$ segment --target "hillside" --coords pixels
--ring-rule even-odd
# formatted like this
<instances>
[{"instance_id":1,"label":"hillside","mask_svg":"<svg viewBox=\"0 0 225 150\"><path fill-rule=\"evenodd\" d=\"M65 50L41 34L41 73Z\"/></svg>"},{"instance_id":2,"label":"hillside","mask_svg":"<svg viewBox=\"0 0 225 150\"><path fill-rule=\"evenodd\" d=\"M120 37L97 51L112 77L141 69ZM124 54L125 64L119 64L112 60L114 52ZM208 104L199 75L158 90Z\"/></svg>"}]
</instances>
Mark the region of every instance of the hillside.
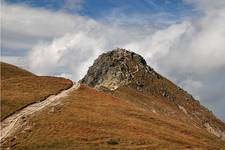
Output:
<instances>
[{"instance_id":1,"label":"hillside","mask_svg":"<svg viewBox=\"0 0 225 150\"><path fill-rule=\"evenodd\" d=\"M34 74L18 67L4 62L0 62L1 72L1 80L3 80L11 78L15 78L20 77L18 78L29 76L29 77L31 76L35 76Z\"/></svg>"},{"instance_id":2,"label":"hillside","mask_svg":"<svg viewBox=\"0 0 225 150\"><path fill-rule=\"evenodd\" d=\"M188 93L167 79L156 72L149 66L141 56L132 52L122 49L117 49L100 55L89 69L86 75L80 82L81 84L78 89L73 90L66 96L61 98L60 101L43 109L43 110L27 116L21 119L20 128L2 142L2 147L6 149L27 150L25 149L40 150L60 150L62 149L69 150L73 149L88 150L131 149L145 149L149 150L156 149L172 149L221 150L225 149L225 142L224 138L225 128L225 124L213 115L213 113L203 106ZM26 91L19 91L22 93Z\"/></svg>"},{"instance_id":3,"label":"hillside","mask_svg":"<svg viewBox=\"0 0 225 150\"><path fill-rule=\"evenodd\" d=\"M83 85L77 90L72 92L69 96L64 99L60 105L47 108L43 111L38 113L33 117L27 120L26 124L17 134L12 137L10 137L4 145L6 147L12 147L19 150L21 149L44 150L52 149L56 150L65 149L88 149L92 150L97 149L106 150L115 148L116 149L195 149L200 149L204 150L209 149L223 149L225 146L225 142L213 135L200 128L187 124L188 118L184 116L185 123L176 119L175 117L171 118L152 111L148 107L142 106L138 101L141 99L155 102L160 101L160 105L172 109L176 112L180 110L169 106L159 99L154 100L155 97L151 97L144 95L139 91L134 92L133 89L120 90L116 95L120 95L121 98L116 97L109 93L101 92ZM128 95L132 94L132 99Z\"/></svg>"},{"instance_id":4,"label":"hillside","mask_svg":"<svg viewBox=\"0 0 225 150\"><path fill-rule=\"evenodd\" d=\"M71 81L63 78L53 77L41 76L37 76L25 70L19 68L15 66L5 63L2 62L1 65L1 120L2 120L9 115L18 110L24 107L29 104L33 103L37 101L40 101L44 99L50 95L55 94L64 89L71 87L72 83Z\"/></svg>"}]
</instances>

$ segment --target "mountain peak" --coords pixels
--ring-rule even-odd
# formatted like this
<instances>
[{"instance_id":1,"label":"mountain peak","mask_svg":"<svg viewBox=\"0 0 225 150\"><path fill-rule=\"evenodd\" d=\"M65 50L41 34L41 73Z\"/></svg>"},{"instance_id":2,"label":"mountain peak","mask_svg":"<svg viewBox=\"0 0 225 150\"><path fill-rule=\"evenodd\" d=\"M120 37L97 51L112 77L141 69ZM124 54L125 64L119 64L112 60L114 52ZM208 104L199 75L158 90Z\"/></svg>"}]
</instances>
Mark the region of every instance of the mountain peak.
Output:
<instances>
[{"instance_id":1,"label":"mountain peak","mask_svg":"<svg viewBox=\"0 0 225 150\"><path fill-rule=\"evenodd\" d=\"M135 77L137 74L142 75L148 72L150 73L154 72L152 68L148 66L144 58L141 56L133 52L123 49L118 48L113 50L106 53L104 53L97 58L94 63L89 69L86 75L81 81L81 82L86 84L92 87L97 87L95 88L104 87L112 90L116 89L121 86L136 82L142 86L140 82L135 80Z\"/></svg>"},{"instance_id":2,"label":"mountain peak","mask_svg":"<svg viewBox=\"0 0 225 150\"><path fill-rule=\"evenodd\" d=\"M111 51L104 53L97 58L94 63L89 69L86 75L80 82L88 85L88 86L104 90L108 89L113 90L123 88L131 88L156 97L160 97L164 102L168 102L168 104L174 106L180 110L184 114L189 116L197 126L204 127L210 132L219 137L225 140L225 132L224 134L225 125L218 119L214 116L212 112L200 104L200 102L194 99L194 97L184 90L179 87L169 80L156 72L149 66L147 64L143 57L133 52L123 49L118 48ZM165 108L160 108L162 112L165 112L165 115L173 115L173 112L171 112Z\"/></svg>"}]
</instances>

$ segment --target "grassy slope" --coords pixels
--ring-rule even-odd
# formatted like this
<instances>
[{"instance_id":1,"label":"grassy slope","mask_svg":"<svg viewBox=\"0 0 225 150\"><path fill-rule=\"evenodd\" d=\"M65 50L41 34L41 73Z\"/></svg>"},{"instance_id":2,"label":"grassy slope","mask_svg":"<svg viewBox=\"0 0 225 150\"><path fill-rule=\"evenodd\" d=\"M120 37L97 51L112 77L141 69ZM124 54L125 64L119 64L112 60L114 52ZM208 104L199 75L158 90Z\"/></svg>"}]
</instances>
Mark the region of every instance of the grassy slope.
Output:
<instances>
[{"instance_id":1,"label":"grassy slope","mask_svg":"<svg viewBox=\"0 0 225 150\"><path fill-rule=\"evenodd\" d=\"M4 79L1 83L1 115L2 119L3 119L10 114L20 109L28 104L45 99L47 96L58 93L61 90L69 88L71 85L71 81L66 79L53 77L41 76L35 76L33 77L14 78L5 80Z\"/></svg>"},{"instance_id":2,"label":"grassy slope","mask_svg":"<svg viewBox=\"0 0 225 150\"><path fill-rule=\"evenodd\" d=\"M1 80L3 80L11 78L25 77L28 76L36 76L30 72L27 71L18 67L7 63L1 62L0 61L1 73Z\"/></svg>"},{"instance_id":3,"label":"grassy slope","mask_svg":"<svg viewBox=\"0 0 225 150\"><path fill-rule=\"evenodd\" d=\"M42 112L40 112L28 122L22 131L17 133L16 138L9 138L7 143L3 144L6 146L14 145L13 149L31 149L35 150L60 149L109 149L113 148L128 149L212 149L225 149L225 142L218 139L204 130L185 123L185 121L179 121L170 117L164 116L159 113L154 113L146 106L151 104L141 104L135 100L139 99L146 100L153 100L154 97L149 97L141 93L135 92L130 89L122 89L116 92L114 96L120 96L120 100L110 94L97 91L87 87L83 86L78 90L74 91L63 101L63 105L61 105L46 109ZM157 105L164 106L163 102ZM132 98L129 96L132 92ZM155 103L158 101L153 101ZM168 105L168 110L170 109Z\"/></svg>"},{"instance_id":4,"label":"grassy slope","mask_svg":"<svg viewBox=\"0 0 225 150\"><path fill-rule=\"evenodd\" d=\"M1 63L1 120L2 120L9 115L18 110L29 104L34 102L43 100L45 98L50 95L55 94L64 89L66 89L72 86L72 82L69 80L62 78L54 77L40 76L36 76L29 72L25 70L19 68L15 66L4 63Z\"/></svg>"}]
</instances>

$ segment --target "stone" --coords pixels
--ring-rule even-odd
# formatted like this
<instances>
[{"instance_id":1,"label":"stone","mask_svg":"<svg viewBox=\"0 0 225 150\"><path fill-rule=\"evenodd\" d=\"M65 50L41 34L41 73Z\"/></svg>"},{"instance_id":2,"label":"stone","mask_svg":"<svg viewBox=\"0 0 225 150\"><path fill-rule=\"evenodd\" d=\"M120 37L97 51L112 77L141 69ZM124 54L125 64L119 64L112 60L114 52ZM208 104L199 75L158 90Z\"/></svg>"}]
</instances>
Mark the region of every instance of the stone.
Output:
<instances>
[{"instance_id":1,"label":"stone","mask_svg":"<svg viewBox=\"0 0 225 150\"><path fill-rule=\"evenodd\" d=\"M87 73L83 79L80 82L88 85L92 87L98 88L102 86L107 88L111 90L114 90L121 86L126 85L127 85L133 82L135 83L134 77L140 72L145 72L145 70L152 71L153 69L149 67L143 57L133 52L128 51L124 49L119 49L119 48L112 51L110 51L99 56L94 62L93 66L90 67ZM137 89L142 90L144 86L145 85L141 82L137 84L136 83Z\"/></svg>"}]
</instances>

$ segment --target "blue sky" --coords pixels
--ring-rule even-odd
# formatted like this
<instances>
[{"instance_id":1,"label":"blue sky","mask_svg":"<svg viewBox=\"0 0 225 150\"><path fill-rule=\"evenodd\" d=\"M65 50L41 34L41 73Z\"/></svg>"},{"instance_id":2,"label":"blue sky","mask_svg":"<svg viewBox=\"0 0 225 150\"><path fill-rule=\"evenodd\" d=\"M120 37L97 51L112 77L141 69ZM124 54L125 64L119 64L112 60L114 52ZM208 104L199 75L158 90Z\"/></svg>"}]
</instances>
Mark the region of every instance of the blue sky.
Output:
<instances>
[{"instance_id":1,"label":"blue sky","mask_svg":"<svg viewBox=\"0 0 225 150\"><path fill-rule=\"evenodd\" d=\"M128 16L132 16L134 14L144 15L149 17L154 14L161 13L169 14L171 17L172 15L171 19L175 19L179 20L183 17L187 17L188 16L193 15L196 13L193 8L193 7L190 3L188 4L181 0L125 0L68 0L14 0L6 0L6 2L13 4L26 4L33 7L45 8L57 11L62 10L66 11L71 14L78 13L81 15L90 17L95 19L99 19L103 18L114 11L117 11L117 14ZM79 10L77 7L69 8L64 6L69 2L74 3L76 3L73 5L79 5Z\"/></svg>"}]
</instances>

